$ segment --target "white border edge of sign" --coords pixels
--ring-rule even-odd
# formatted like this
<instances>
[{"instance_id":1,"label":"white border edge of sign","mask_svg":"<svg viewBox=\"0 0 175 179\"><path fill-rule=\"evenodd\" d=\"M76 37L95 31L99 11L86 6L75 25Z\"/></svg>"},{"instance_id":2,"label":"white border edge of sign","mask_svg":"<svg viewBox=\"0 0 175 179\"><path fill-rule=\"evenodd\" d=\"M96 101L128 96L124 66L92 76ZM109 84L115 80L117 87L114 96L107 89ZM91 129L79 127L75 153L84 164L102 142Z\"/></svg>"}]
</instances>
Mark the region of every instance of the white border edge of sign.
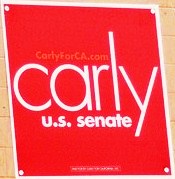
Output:
<instances>
[{"instance_id":1,"label":"white border edge of sign","mask_svg":"<svg viewBox=\"0 0 175 179\"><path fill-rule=\"evenodd\" d=\"M93 179L91 178L98 179L109 179L107 178L112 179L142 179L140 178L145 179L174 179L174 176L170 176L148 175L149 176L141 175L114 175L116 176L112 175L100 175L96 176L92 175L90 176L49 176L33 177L29 177L21 176L16 178L19 179Z\"/></svg>"},{"instance_id":2,"label":"white border edge of sign","mask_svg":"<svg viewBox=\"0 0 175 179\"><path fill-rule=\"evenodd\" d=\"M55 178L63 179L67 178L72 179L81 179L81 178L85 179L89 179L93 177L93 178L98 179L105 178L103 179L109 178L114 179L112 178L123 179L140 179L141 177L144 179L174 179L175 175L174 167L175 167L174 163L173 152L172 138L170 124L170 120L168 103L167 88L165 75L164 62L163 50L162 41L160 21L160 15L158 5L150 4L128 4L112 3L100 2L96 3L82 2L65 2L45 1L41 1L29 0L31 1L25 0L1 0L1 16L2 22L3 36L5 56L6 67L7 83L10 111L11 126L12 134L13 152L14 158L15 176L16 178L25 179L43 179L50 178L57 179ZM13 116L12 97L10 86L11 86L10 78L10 74L8 58L8 51L6 35L6 30L4 12L4 4L28 5L35 5L52 6L83 7L97 7L102 8L100 7L109 8L119 8L142 9L154 9L155 11L155 15L158 44L160 60L160 64L162 79L163 90L164 102L165 113L166 117L166 121L168 140L170 160L171 169L172 175L121 175L101 175L93 176L95 175L87 176L36 176L38 177L32 176L33 177L25 176L19 176L18 170L17 159L16 143L15 132L14 121Z\"/></svg>"},{"instance_id":3,"label":"white border edge of sign","mask_svg":"<svg viewBox=\"0 0 175 179\"><path fill-rule=\"evenodd\" d=\"M171 128L170 117L168 101L167 86L165 72L164 58L163 49L162 33L161 32L160 15L159 9L157 6L156 10L156 14L155 12L156 18L156 24L157 34L158 44L159 52L160 64L162 79L163 90L164 102L164 106L166 118L167 133L169 149L170 161L172 175L175 176L175 168L173 152L172 135Z\"/></svg>"},{"instance_id":4,"label":"white border edge of sign","mask_svg":"<svg viewBox=\"0 0 175 179\"><path fill-rule=\"evenodd\" d=\"M11 130L12 134L13 156L14 162L13 160L15 172L15 177L19 176L18 175L18 173L17 170L18 172L17 157L16 144L15 131L13 114L12 97L11 90L10 86L11 88L10 75L9 65L8 56L8 50L7 41L5 20L4 11L4 4L3 0L1 0L1 16L2 22L3 38L4 45L5 61L6 68L7 82L8 97L9 103L10 116Z\"/></svg>"},{"instance_id":5,"label":"white border edge of sign","mask_svg":"<svg viewBox=\"0 0 175 179\"><path fill-rule=\"evenodd\" d=\"M33 5L50 6L58 6L77 7L94 7L115 8L124 8L137 9L135 8L142 9L151 9L155 6L158 6L154 4L139 4L119 3L113 2L115 3L101 2L79 2L69 1L65 2L61 1L54 1L50 0L45 1L31 0L0 0L4 3L1 4L8 4L25 5Z\"/></svg>"}]
</instances>

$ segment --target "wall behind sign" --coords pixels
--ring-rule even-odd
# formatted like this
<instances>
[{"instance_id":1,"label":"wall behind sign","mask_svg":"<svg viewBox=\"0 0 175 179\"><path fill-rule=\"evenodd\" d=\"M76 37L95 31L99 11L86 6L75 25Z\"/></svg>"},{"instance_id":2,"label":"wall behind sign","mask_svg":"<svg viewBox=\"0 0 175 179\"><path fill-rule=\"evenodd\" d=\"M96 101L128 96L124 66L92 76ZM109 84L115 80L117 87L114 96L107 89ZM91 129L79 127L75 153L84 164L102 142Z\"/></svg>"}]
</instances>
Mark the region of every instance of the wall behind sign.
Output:
<instances>
[{"instance_id":1,"label":"wall behind sign","mask_svg":"<svg viewBox=\"0 0 175 179\"><path fill-rule=\"evenodd\" d=\"M170 110L171 124L173 144L174 156L175 154L175 0L121 0L103 0L99 1L95 0L86 1L89 2L97 2L124 3L141 4L139 3L146 4L157 4L160 6L161 22L162 37L163 41L163 45L165 64L166 75L168 91L169 105ZM6 178L10 179L15 178L13 160L11 132L10 122L10 118L8 100L7 86L6 75L5 65L4 52L2 32L2 28L1 17L0 18L0 178ZM66 0L69 1L76 1L74 0ZM75 0L77 1L81 2L81 0Z\"/></svg>"}]
</instances>

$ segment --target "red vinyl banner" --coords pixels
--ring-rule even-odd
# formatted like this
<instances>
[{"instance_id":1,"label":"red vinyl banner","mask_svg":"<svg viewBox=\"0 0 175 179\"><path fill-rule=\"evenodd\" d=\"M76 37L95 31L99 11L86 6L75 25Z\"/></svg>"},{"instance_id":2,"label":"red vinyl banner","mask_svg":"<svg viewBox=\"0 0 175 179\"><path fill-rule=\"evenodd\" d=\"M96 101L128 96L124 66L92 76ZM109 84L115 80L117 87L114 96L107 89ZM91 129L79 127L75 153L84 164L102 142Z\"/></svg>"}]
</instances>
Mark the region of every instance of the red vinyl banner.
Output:
<instances>
[{"instance_id":1,"label":"red vinyl banner","mask_svg":"<svg viewBox=\"0 0 175 179\"><path fill-rule=\"evenodd\" d=\"M9 3L5 1L3 5L3 15L6 55L11 112L16 173L16 177L69 176L86 176L90 177L101 176L118 176L132 177L140 175L172 178L173 174L172 148L169 129L168 105L166 96L160 34L158 6L150 6L106 4L60 3L35 3L23 2Z\"/></svg>"}]
</instances>

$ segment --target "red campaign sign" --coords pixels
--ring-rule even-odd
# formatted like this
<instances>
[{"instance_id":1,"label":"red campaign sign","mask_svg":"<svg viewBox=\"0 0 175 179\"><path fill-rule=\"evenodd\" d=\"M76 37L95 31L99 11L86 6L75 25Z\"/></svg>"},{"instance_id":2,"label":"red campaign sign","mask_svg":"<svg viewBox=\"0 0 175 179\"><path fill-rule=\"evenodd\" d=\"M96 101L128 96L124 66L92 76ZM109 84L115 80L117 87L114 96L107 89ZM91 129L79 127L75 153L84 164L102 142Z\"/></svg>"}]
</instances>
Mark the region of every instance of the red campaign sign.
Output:
<instances>
[{"instance_id":1,"label":"red campaign sign","mask_svg":"<svg viewBox=\"0 0 175 179\"><path fill-rule=\"evenodd\" d=\"M158 7L154 6L103 4L49 3L37 4L24 2L8 3L4 2L3 7L4 34L6 39L6 57L10 89L9 88L11 112L16 173L16 177L53 176L96 176L103 175L108 177L113 176L133 177L137 175L141 175L173 178L173 168L172 147L170 139L168 111L165 87L163 65L161 49Z\"/></svg>"}]
</instances>

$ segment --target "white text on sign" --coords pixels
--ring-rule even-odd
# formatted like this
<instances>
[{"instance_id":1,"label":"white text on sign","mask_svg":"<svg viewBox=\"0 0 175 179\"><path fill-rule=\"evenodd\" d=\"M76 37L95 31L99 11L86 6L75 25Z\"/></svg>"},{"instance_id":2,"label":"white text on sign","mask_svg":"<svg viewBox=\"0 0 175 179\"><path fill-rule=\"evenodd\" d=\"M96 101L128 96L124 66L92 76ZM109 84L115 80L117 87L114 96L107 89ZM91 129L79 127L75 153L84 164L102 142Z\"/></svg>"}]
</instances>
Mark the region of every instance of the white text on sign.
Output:
<instances>
[{"instance_id":1,"label":"white text on sign","mask_svg":"<svg viewBox=\"0 0 175 179\"><path fill-rule=\"evenodd\" d=\"M96 110L99 111L101 110L101 105L99 81L99 77L100 73L109 71L110 67L112 70L112 77L114 97L115 103L115 107L116 111L121 111L120 98L119 86L118 77L118 73L121 73L139 108L140 114L135 134L136 137L140 136L141 131L149 102L158 69L158 67L153 67L150 77L144 100L143 102L142 102L131 81L128 74L123 66L117 66L117 61L115 51L113 32L108 32L111 63L111 65L92 66L93 81L94 91L95 101L94 99L95 105L95 109L92 108L92 103L90 83L90 78L89 73L90 67L85 64L83 70L75 65L70 64L66 64L58 66L53 72L50 78L50 90L53 98L57 105L63 109L67 111L78 111L85 107L86 107L88 111ZM84 99L77 105L71 106L65 103L61 100L56 91L56 80L60 73L67 70L72 70L79 74L83 80L85 85L85 90L86 88ZM40 70L43 74L49 75L49 70L45 67L39 64L26 64L21 67L16 73L14 79L14 91L16 96L18 100L26 109L34 111L42 111L49 108L52 104L51 99L47 99L47 102L43 104L37 106L30 104L26 101L25 101L20 92L19 85L20 78L24 72L31 70ZM80 116L77 119L79 127L87 125L96 126L97 122L96 120L89 125L89 118ZM126 117L123 117L121 121L125 121ZM131 119L129 116L127 119ZM129 123L131 124L132 119ZM121 122L124 123L126 122Z\"/></svg>"}]
</instances>

